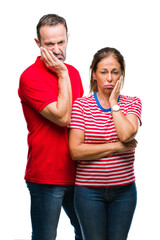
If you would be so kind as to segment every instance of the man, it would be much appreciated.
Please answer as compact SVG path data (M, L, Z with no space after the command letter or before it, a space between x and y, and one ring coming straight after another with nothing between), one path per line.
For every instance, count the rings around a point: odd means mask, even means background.
M62 206L69 217L71 222L75 229L75 239L82 239L78 221L73 206L73 196L75 173L75 164L70 155L68 145L68 132L67 125L69 124L72 104L75 99L83 95L83 89L79 73L73 66L64 63L66 56L66 50L68 39L67 27L65 19L55 14L50 14L42 17L37 26L37 37L35 41L41 50L41 57L37 57L37 61L24 71L21 76L18 93L21 100L24 115L27 123L28 132L28 158L25 175L25 179L31 196L31 210L32 232L32 240L55 240L57 228L61 207Z

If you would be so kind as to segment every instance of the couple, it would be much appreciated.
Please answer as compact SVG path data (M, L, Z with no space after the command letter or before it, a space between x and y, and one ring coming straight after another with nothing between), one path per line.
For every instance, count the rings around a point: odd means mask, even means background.
M79 73L72 65L64 64L68 39L67 25L65 19L55 14L48 14L41 18L37 26L37 37L35 41L40 49L42 55L36 58L36 62L24 71L20 78L18 93L21 100L24 116L27 122L28 134L28 157L25 175L26 183L30 193L31 201L32 240L56 240L56 233L61 207L63 207L75 230L75 240L126 240L136 205L136 191L134 171L134 153L137 143L134 138L141 123L141 101L136 97L131 97L120 95L120 86L124 83L125 69L125 63L123 57L119 51L113 48L105 48L100 50L94 55L91 67L90 89L93 94L88 97L83 97L83 88ZM70 125L70 131L66 126Z

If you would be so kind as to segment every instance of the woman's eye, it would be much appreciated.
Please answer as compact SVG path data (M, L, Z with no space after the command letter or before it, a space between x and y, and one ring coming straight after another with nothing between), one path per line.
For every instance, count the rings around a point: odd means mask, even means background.
M118 75L120 73L118 72L113 72L113 74Z

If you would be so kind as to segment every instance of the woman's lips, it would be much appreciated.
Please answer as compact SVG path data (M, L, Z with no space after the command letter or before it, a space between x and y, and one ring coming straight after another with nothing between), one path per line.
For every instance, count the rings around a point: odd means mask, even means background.
M111 84L106 85L107 88L111 88L115 87Z

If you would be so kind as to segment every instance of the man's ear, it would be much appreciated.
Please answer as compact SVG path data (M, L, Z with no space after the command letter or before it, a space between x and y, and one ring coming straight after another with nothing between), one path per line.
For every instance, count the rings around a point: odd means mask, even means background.
M34 38L35 41L39 48L40 48L40 40L39 42L38 38Z
M67 34L67 41L68 43L69 35L69 34Z

